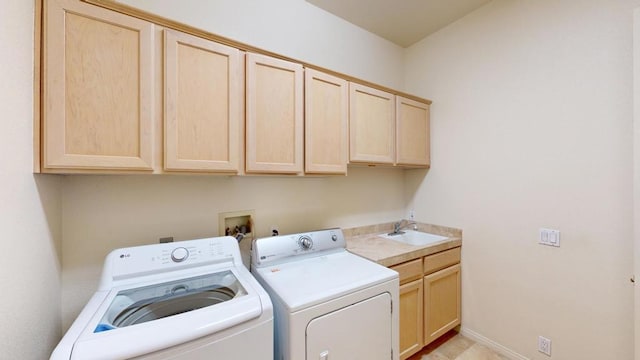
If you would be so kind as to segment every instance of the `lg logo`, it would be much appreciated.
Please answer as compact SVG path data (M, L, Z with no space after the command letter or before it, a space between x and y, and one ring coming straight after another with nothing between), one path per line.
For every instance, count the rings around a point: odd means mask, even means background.
M119 256L121 259L128 258L130 257L130 254L122 254Z

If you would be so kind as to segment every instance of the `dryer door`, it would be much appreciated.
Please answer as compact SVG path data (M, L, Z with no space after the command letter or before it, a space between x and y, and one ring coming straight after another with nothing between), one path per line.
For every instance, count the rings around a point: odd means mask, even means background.
M387 360L392 358L392 329L391 296L387 293L383 293L362 301L313 319L307 326L306 347L306 360Z

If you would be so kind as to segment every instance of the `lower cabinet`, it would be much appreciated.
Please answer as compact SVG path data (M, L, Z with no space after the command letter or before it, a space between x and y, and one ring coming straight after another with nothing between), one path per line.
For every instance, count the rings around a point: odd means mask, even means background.
M460 261L461 248L457 247L390 267L399 273L400 281L400 312L399 316L400 322L400 359L405 360L445 333L461 323L461 300Z
M423 280L421 279L401 285L399 290L400 306L399 304L400 312L399 320L400 322L400 358L405 359L420 350L423 346Z
M444 269L424 277L424 345L428 344L461 323L461 303L460 290L461 286L460 269L460 265L458 264Z

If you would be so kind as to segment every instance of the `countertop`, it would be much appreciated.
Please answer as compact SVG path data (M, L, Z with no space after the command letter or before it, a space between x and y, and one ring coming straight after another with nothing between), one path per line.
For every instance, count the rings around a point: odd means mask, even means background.
M383 238L378 236L393 231L393 223L381 224L361 227L342 229L344 234L348 251L388 267L421 257L457 247L462 246L462 231L458 229L435 225L420 223L416 223L418 231L426 232L447 237L445 240L424 246L415 246Z

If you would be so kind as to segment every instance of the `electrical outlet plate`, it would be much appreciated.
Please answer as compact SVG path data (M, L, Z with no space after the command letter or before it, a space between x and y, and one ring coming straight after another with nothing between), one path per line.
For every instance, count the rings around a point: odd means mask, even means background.
M538 341L538 351L549 356L551 356L551 340L542 336L539 336Z
M538 243L540 244L557 247L560 247L560 232L559 230L540 228L539 231L539 239Z

